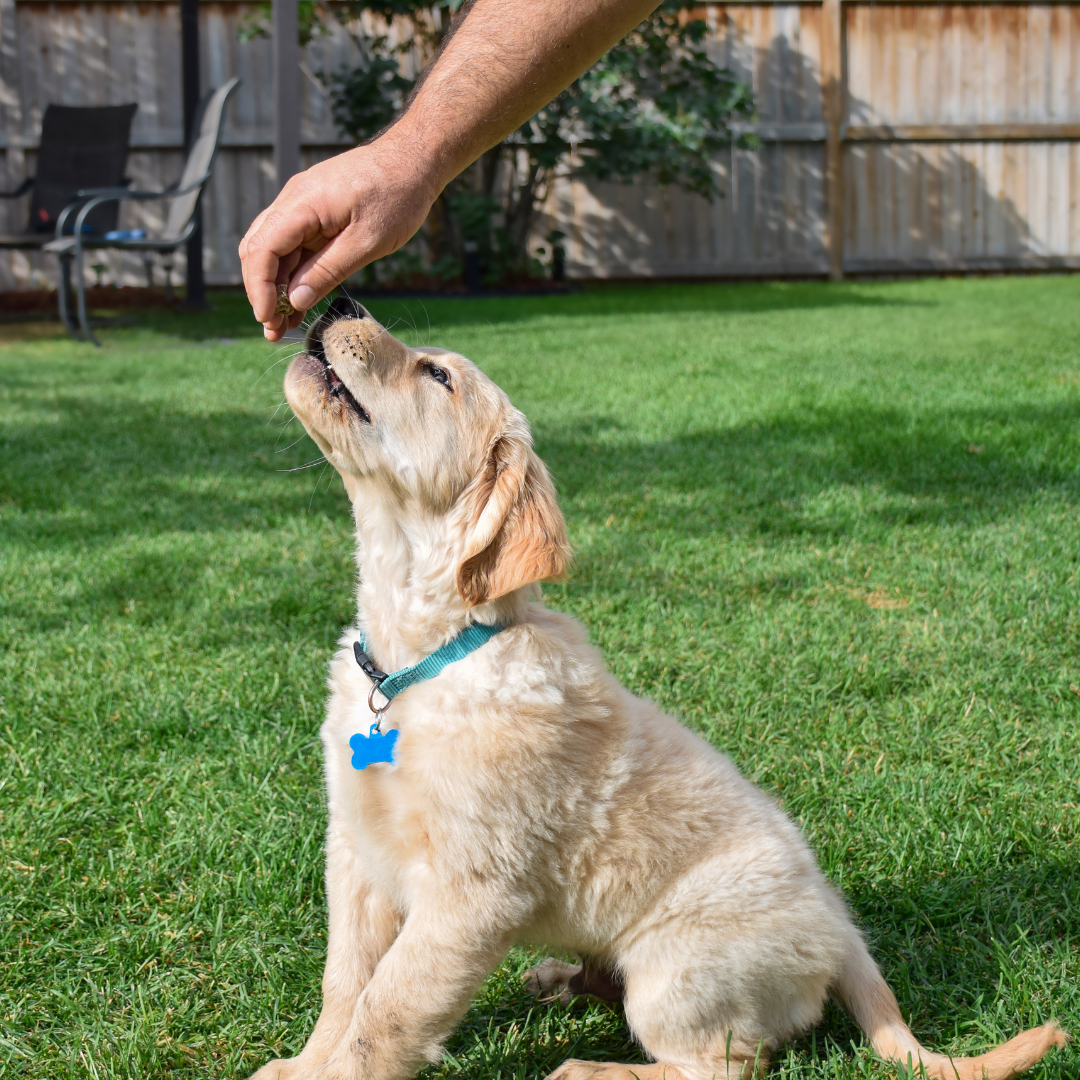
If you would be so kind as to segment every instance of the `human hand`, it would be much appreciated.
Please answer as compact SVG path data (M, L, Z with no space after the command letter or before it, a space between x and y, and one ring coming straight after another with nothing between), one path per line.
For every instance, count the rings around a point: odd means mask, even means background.
M253 221L239 248L245 287L256 319L263 324L266 339L279 341L287 330L299 325L307 311L359 268L398 249L419 230L442 186L433 169L417 159L415 151L402 145L393 128L375 142L338 155L290 178L272 205ZM286 284L294 315L276 314L278 284Z

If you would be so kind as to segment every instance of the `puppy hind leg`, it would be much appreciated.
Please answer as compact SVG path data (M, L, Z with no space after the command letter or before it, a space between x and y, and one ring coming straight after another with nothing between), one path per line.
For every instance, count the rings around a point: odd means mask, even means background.
M670 1064L662 1060L644 1064L627 1064L569 1059L548 1076L547 1080L761 1080L767 1072L770 1056L762 1044L752 1052L748 1047L734 1048L720 1059L712 1062Z
M554 957L549 957L527 970L521 975L526 991L542 1002L560 1001L568 1005L573 996L570 986L571 981L583 971L582 965L569 963Z
M764 1077L768 1059L761 1057L750 1060L734 1059L721 1063L719 1067L688 1066L684 1065L676 1066L661 1062L642 1064L626 1064L569 1059L561 1064L546 1080L751 1080L755 1077Z
M637 1064L568 1060L552 1073L546 1080L753 1080L764 1076L770 1060L770 1048L762 1038L755 1045L726 1028L722 1040L715 1029L709 1034L690 1022L682 1026L670 1023L673 1016L679 1015L680 1004L688 1021L697 1002L678 1001L687 996L671 987L644 1007L640 994L637 1001L628 999L628 1020L646 1052L657 1060L649 1063ZM652 1010L670 1008L667 1018L661 1018ZM643 1022L643 1014L651 1014L649 1022Z
M659 962L647 970L630 970L624 1011L631 1031L649 1057L660 1063L666 1063L684 1080L750 1080L764 1075L779 1041L774 1026L760 1008L762 1003L743 991L746 983L700 956L664 969Z
M551 957L526 971L522 977L528 991L543 1002L558 1000L567 1005L575 995L589 996L605 1001L622 1001L624 994L624 982L619 972L587 955L581 964L576 965Z
M680 1070L662 1063L634 1064L623 1064L569 1059L561 1064L546 1080L693 1080L690 1076Z
M694 1015L695 1002L680 1012L676 1002L668 1002L672 1007L664 1016L652 1011L660 1003L652 1002L644 1008L627 997L627 1019L632 1031L648 1055L661 1063L667 1062L683 1080L753 1080L764 1076L778 1044L776 1039L765 1033L757 1018L732 1011L727 1019L717 1018L707 1028L701 1024L701 1014Z

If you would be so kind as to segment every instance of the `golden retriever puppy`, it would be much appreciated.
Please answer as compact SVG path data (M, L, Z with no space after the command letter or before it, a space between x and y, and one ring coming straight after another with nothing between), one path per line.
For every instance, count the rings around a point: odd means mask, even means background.
M560 1080L700 1080L750 1076L780 1044L816 1022L830 993L850 1011L880 1055L944 1080L1002 1080L1026 1069L1066 1037L1054 1022L1024 1033L979 1058L956 1059L930 1052L915 1040L837 891L826 881L796 826L707 742L617 684L575 620L543 607L538 581L562 574L570 552L548 471L532 449L528 424L503 393L465 358L437 348L409 348L352 303L337 301L310 331L306 353L293 360L284 384L290 405L345 482L354 509L359 575L357 618L331 665L328 713L322 729L330 807L326 856L329 935L321 1015L302 1053L259 1069L257 1080L400 1080L433 1060L480 985L515 943L539 944L583 957L585 967L547 961L529 975L535 989L553 996L575 990L624 998L627 1021L654 1065L567 1061L552 1075ZM356 642L375 677L416 664L473 626L502 628L460 658L399 693L372 734L394 744L388 760L354 759L384 701L355 657Z

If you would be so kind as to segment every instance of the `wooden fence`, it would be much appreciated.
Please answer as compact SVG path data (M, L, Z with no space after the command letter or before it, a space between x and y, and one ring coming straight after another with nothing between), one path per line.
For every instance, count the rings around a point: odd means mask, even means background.
M715 57L754 85L761 148L726 152L715 162L726 197L711 203L673 188L577 181L572 172L555 186L540 233L556 226L568 233L568 269L573 276L732 276L1080 267L1080 4L860 2L764 3L758 1L705 7ZM175 178L181 163L179 9L170 0L54 2L47 0L0 0L0 110L3 183L14 186L31 167L45 103L96 104L139 102L129 172L138 186L162 185ZM203 80L210 87L236 74L244 80L227 119L223 148L206 201L207 275L211 282L238 281L237 243L247 224L275 192L271 142L272 70L268 40L239 41L238 29L251 4L218 0L200 4ZM344 148L314 74L359 62L347 33L339 32L315 42L306 51L302 135L306 165ZM0 287L25 287L53 275L47 259L5 254L0 260ZM1 206L7 231L25 222L26 204ZM110 267L112 278L141 279L140 264Z
M32 167L46 104L99 105L137 101L128 171L136 187L161 188L177 178L183 161L179 4L165 0L85 0L81 2L47 2L41 0L0 0L0 117L3 157L3 183L12 188ZM277 190L273 167L273 72L269 39L240 40L241 23L256 5L218 0L200 4L201 76L205 88L219 86L236 74L243 80L226 113L222 146L204 202L207 281L215 284L240 281L238 244L250 221L271 201ZM349 146L333 122L330 106L314 74L356 65L361 61L347 33L338 29L306 49L302 87L302 161L306 167ZM27 287L56 277L50 257L16 252L0 257L0 288ZM141 260L109 254L109 279L140 283L144 280ZM122 228L160 225L160 207L127 205L120 222ZM0 202L1 230L14 231L26 225L27 202Z
M672 189L563 181L553 202L552 221L572 236L569 265L574 274L593 276L790 274L1080 268L1080 7L1073 4L856 2L825 0L821 3L714 5L707 9L716 57L752 83L757 96L761 150L724 153L716 163L727 197L712 204Z

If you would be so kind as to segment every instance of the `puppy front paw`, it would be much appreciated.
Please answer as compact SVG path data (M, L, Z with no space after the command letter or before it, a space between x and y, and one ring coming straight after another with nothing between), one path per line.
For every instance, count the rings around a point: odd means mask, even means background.
M301 1080L306 1074L306 1063L299 1056L289 1059L276 1059L269 1062L250 1076L249 1080Z
M572 1059L567 1059L556 1070L547 1076L545 1080L600 1080L611 1067L605 1063L601 1063Z
M550 956L523 974L522 979L528 992L543 1002L560 1001L564 1004L568 1004L574 995L570 988L570 981L582 971L582 966L569 963Z

